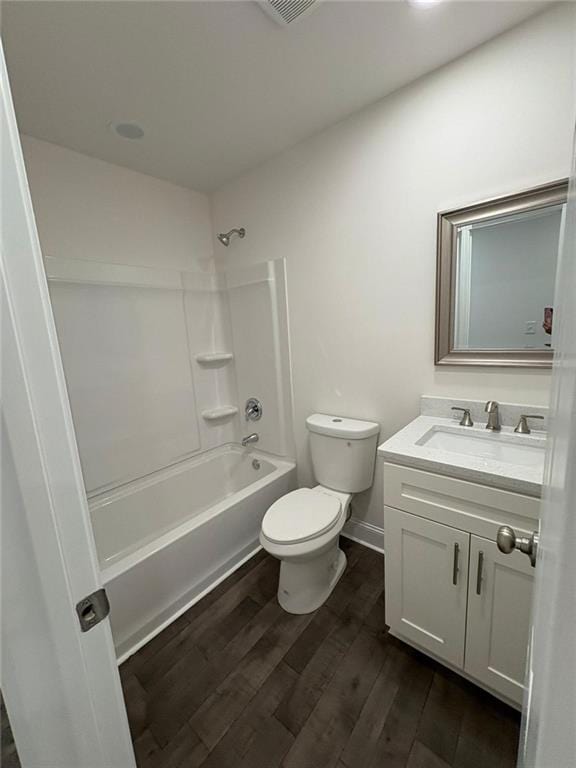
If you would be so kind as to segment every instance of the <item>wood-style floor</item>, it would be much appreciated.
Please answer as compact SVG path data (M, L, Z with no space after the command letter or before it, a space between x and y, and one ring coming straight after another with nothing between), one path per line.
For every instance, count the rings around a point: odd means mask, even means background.
M0 695L0 742L1 746L0 753L0 764L1 768L21 768L19 759L12 733L9 720L1 693Z
M343 539L349 566L331 597L314 615L296 616L283 612L276 601L278 562L261 552L124 664L121 673L139 768L448 768L514 768L520 724L518 714L489 695L388 635L384 625L383 560L377 553Z

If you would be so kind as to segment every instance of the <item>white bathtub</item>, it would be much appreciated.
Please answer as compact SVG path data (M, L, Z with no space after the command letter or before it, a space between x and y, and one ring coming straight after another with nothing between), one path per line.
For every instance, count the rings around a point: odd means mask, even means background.
M274 500L296 487L295 464L261 453L231 445L214 450L111 492L101 494L90 499L90 510L103 579L111 606L111 624L119 662L123 661L256 552L259 548L258 538L262 517Z

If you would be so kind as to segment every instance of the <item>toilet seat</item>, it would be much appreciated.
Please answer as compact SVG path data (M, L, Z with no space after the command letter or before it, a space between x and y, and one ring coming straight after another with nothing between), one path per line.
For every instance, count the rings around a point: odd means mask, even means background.
M278 500L267 510L262 523L262 532L268 541L278 544L294 544L314 539L329 531L337 524L341 516L342 507L340 501L336 497L315 489L303 488L290 492Z

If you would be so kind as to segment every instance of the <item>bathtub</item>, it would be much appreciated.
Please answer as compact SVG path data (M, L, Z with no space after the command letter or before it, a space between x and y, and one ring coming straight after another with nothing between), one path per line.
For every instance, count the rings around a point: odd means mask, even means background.
M88 500L102 577L111 605L110 619L119 664L132 654L259 550L258 537L263 516L269 506L281 496L296 487L295 464L260 452L247 450L235 445L229 445L205 453L110 492L100 494Z

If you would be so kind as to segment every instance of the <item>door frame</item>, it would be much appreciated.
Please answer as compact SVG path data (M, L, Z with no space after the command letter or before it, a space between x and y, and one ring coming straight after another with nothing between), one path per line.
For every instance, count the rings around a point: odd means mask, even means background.
M523 719L518 765L522 768L543 768L573 765L576 752L576 658L576 601L574 597L576 577L576 475L574 468L576 461L576 338L574 331L576 317L576 139L573 139L571 171L563 234L556 279L554 326L554 362L550 399L550 431L548 435L540 521L540 536L535 573L535 584Z
M2 510L3 529L11 533L11 541L2 540L3 563L8 562L11 570L3 574L2 689L22 765L57 765L61 768L136 768L109 620L105 619L88 631L82 633L74 607L81 599L102 587L67 391L3 52L0 44L1 157L2 175L2 229L0 243L0 278L3 302L2 353L3 465L10 507ZM48 665L33 664L38 656L53 659ZM12 556L19 551L28 552L29 558Z

